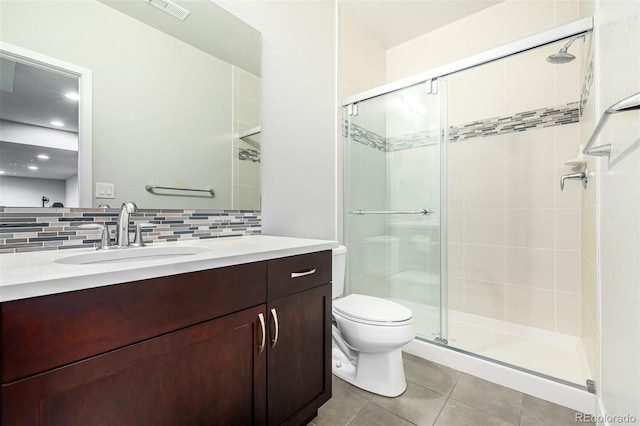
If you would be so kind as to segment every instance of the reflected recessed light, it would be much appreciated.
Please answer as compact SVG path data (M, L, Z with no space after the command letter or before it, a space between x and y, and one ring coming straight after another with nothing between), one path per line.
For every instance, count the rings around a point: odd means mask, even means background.
M64 126L64 123L63 123L59 121L51 121L50 124L56 126L60 127Z
M28 169L33 170L38 170L38 167L34 165L30 165L29 164Z
M50 157L48 155L44 154L41 154L37 155L37 158L44 160L48 160Z
M72 92L68 92L70 93L66 93L65 96L66 97L69 99L77 101L78 99L79 101L79 94Z
M4 170L0 170L0 174L5 174L6 172Z

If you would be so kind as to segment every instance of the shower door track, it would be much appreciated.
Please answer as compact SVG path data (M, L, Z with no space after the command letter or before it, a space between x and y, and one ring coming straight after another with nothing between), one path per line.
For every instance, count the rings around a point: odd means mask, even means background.
M449 75L501 59L570 37L589 32L593 29L593 18L589 17L519 40L498 47L421 73L345 98L341 105L345 106L376 97L424 82Z

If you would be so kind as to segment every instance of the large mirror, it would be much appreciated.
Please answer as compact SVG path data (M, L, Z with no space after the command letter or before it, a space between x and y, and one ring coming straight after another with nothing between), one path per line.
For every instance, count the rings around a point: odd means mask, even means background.
M43 113L44 99L7 103L0 116L0 144L2 194L20 194L10 201L0 200L0 205L33 207L52 206L55 201L74 208L74 184L78 170L91 170L87 197L75 195L78 207L119 206L123 200L133 200L142 208L193 208L258 210L260 206L260 33L208 0L175 1L173 5L160 0L94 1L73 2L49 0L45 1L4 1L0 3L0 39L2 43L89 70L91 83L88 95L79 88L80 104L90 104L90 114L84 126L92 126L87 138L82 137L83 120L81 107L79 123L74 125L68 115L62 118ZM1 100L17 97L21 85L31 88L55 86L57 96L74 90L60 87L60 80L73 84L74 76L57 64L31 64L2 51L3 84L11 90L0 92ZM10 176L4 157L18 158L10 164L18 164L27 174L17 190L3 190L20 176ZM9 107L16 105L39 105L32 111L23 107L23 114L42 117L40 122L25 118ZM55 146L53 134L76 142L75 155L74 148ZM56 98L53 102L75 110L78 115L78 105L68 98ZM38 130L40 135L15 139L16 130ZM184 8L189 15L183 20L161 9L168 5L172 12ZM90 143L91 161L83 161L82 150L84 142ZM63 181L56 195L48 189L47 181ZM63 167L58 175L44 176L45 169ZM39 165L43 174L38 178L28 165ZM7 68L12 70L10 81L4 83ZM65 120L62 128L50 123ZM37 155L49 155L49 160L39 159ZM44 146L57 151L43 152Z

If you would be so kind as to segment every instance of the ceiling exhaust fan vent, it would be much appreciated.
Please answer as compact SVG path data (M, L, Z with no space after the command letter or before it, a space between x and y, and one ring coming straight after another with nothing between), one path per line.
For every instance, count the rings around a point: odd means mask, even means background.
M191 12L184 8L168 0L144 0L149 4L161 10L182 21L183 21L189 16Z

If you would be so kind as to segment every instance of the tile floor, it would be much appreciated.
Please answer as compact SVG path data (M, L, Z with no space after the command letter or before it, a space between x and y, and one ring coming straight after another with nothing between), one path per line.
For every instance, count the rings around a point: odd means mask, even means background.
M576 425L575 411L521 393L405 353L403 354L408 387L404 394L396 398L387 398L370 393L355 387L333 376L333 398L320 408L318 415L309 425L313 426L332 425L368 426L423 425L446 426L555 426Z

